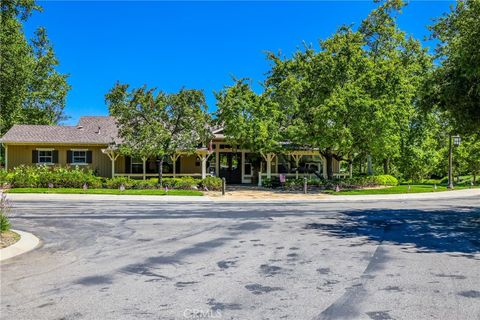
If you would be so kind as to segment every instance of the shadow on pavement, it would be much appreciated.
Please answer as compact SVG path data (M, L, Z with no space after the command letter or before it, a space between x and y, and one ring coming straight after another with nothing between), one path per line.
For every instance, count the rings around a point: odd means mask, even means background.
M406 246L413 245L417 252L446 252L468 254L480 253L480 209L464 208L458 210L436 210L428 211L411 209L397 210L382 209L378 210L359 210L342 212L342 214L334 224L324 223L314 223L306 225L306 229L312 229L321 230L332 236L342 238L367 237L368 241L386 242Z

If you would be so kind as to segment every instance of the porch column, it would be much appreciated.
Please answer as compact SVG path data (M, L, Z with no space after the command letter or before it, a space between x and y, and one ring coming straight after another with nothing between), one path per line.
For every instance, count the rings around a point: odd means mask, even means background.
M326 179L327 177L327 167L326 158L322 156L323 162L323 167L322 165L323 169L323 173L322 173L324 178Z
M292 153L291 155L295 162L296 170L296 179L300 178L299 177L299 173L298 169L300 160L301 160L302 156L303 155L299 154Z
M172 156L171 154L171 158L173 166L173 176L175 179L176 175L176 162L177 160L180 156L180 154L174 153Z
M4 145L5 153L5 171L9 170L8 169L8 145Z
M275 157L276 156L275 153L266 153L268 154L261 153L262 155L265 159L267 163L266 174L267 172L267 178L271 179L271 163L272 161Z
M213 153L207 150L197 150L197 155L198 157L201 161L201 173L202 179L205 179L206 177L206 165L208 157Z
M202 179L205 179L206 177L206 168L207 170L206 166L207 158L202 156L201 161Z
M102 149L101 151L108 156L111 161L111 177L114 178L115 172L115 162L119 155L119 154L114 151L116 150L110 149Z
M215 159L215 173L218 178L219 176L220 165L218 145L217 143L216 147L216 151L215 149L216 154Z
M142 157L143 169L143 180L146 180L146 163L147 157Z
M241 182L244 183L245 169L245 153L243 150L241 153Z

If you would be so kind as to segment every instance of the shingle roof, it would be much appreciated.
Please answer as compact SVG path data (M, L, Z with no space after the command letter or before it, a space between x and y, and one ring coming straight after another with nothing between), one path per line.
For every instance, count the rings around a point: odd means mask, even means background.
M90 116L86 117L81 117L77 126L60 126L38 125L14 125L0 140L3 143L56 143L79 144L108 144L114 141L119 144L118 130L114 117L106 116Z

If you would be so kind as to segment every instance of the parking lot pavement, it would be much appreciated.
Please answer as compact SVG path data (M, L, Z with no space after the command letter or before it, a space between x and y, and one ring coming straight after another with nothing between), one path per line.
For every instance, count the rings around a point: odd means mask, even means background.
M432 200L405 200L313 203L237 203L167 202L87 199L80 200L22 201L15 204L13 222L15 228L35 233L42 241L41 248L1 263L1 314L3 319L480 319L480 200L476 197L454 199Z

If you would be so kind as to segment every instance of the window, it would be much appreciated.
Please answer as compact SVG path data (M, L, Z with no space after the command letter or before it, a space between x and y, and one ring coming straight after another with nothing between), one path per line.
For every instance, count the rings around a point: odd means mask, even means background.
M76 151L74 150L72 154L72 163L77 164L83 164L87 163L87 151L81 150L83 151Z
M51 150L39 150L38 153L38 163L48 164L53 163L53 151Z
M137 158L132 158L131 161L131 173L143 173L143 162L141 159Z

